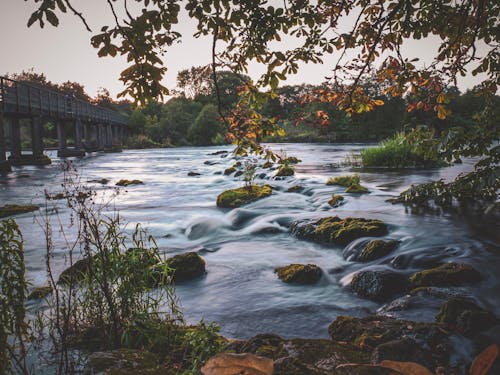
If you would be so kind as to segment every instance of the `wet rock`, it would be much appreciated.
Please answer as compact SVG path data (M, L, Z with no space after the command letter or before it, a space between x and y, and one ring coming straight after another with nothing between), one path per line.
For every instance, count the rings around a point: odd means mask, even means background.
M27 299L30 300L35 300L44 298L50 294L52 293L52 287L50 286L41 286L43 287L38 287L33 290L28 296Z
M471 266L467 264L447 263L440 266L426 270L418 272L411 276L410 279L411 287L415 288L427 286L458 286L469 283L479 282L481 279L480 273Z
M387 342L377 346L372 353L371 360L374 364L380 363L384 360L388 360L404 362L415 362L423 365L428 368L434 368L434 360L431 352L427 349L421 346L414 340L410 338L404 337L403 338Z
M275 176L277 177L281 177L290 176L294 175L294 171L293 167L286 165L282 165L278 170Z
M232 167L237 168L241 167L242 165L241 161L236 161L238 162L234 163Z
M238 177L244 174L244 172L240 170L241 171L236 171L236 174L235 172L234 177Z
M167 264L170 268L174 269L173 278L175 282L190 280L201 276L205 274L205 263L204 259L194 252L187 252L189 253L180 254L167 259Z
M236 170L236 168L234 167L230 167L224 170L224 175L229 175L235 172Z
M342 195L337 195L333 194L331 199L328 201L329 205L335 208L336 207L338 207L344 203L345 199Z
M210 166L218 164L218 162L216 161L205 161L204 164L206 165L210 165Z
M319 281L321 277L322 273L321 269L317 266L313 264L309 264L305 265L301 264L290 264L290 265L283 267L276 268L275 271L278 275L281 280L287 283L308 284L313 284Z
M262 168L267 169L272 167L273 165L274 164L270 161L265 162L262 166Z
M294 193L298 193L302 191L304 188L303 186L299 185L295 185L291 187L286 190L286 192Z
M0 218L16 215L35 211L39 209L39 207L34 205L16 205L6 204L8 205L0 206Z
M200 176L201 174L196 172L190 171L187 175L191 177L196 176Z
M342 219L338 217L326 217L313 222L306 223L302 222L296 222L291 225L291 232L300 238L320 242L333 243L341 245L345 245L358 238L370 236L374 237L386 235L388 231L387 225L380 220L376 220L360 218L348 218Z
M201 373L204 375L233 375L237 374L254 375L272 375L273 371L274 363L271 359L254 355L249 353L233 354L235 353L221 353L209 359L201 369Z
M290 156L292 157L288 157L282 160L281 159L281 163L286 164L297 164L301 162L301 159L299 159L296 157Z
M77 261L72 265L63 271L60 275L57 283L61 285L71 285L76 283L82 280L88 272L91 264L95 256L91 257L86 257Z
M209 154L207 155L221 155L228 154L228 151L223 150L219 150L221 151L217 151Z
M381 240L372 240L365 246L357 260L361 262L369 262L378 259L387 255L391 253L398 245L400 241L392 240L387 241Z
M265 179L266 178L266 174L264 173L262 173L257 176L259 179Z
M48 194L48 193L45 195L46 199L51 200L61 200L66 198L65 194L61 192L60 193L52 194Z
M407 286L407 279L401 274L385 270L381 271L373 270L364 270L366 271L361 271L355 274L350 285L354 292L361 297L377 301L384 301L397 294L404 292Z
M270 196L272 192L272 187L268 185L251 185L250 188L245 187L229 190L222 193L217 197L217 206L225 208L235 208L255 201L266 197Z
M118 186L125 187L132 185L135 185L142 184L144 183L140 180L135 179L133 180L121 179L114 185Z
M369 191L367 188L359 184L354 184L350 186L344 191L347 193L354 193L359 194L368 193Z
M345 187L350 187L348 186L359 184L360 182L360 177L357 175L347 175L345 176L341 176L333 177L327 180L327 185L337 185Z
M159 366L159 359L157 355L147 351L130 349L119 349L117 350L102 352L97 352L93 353L89 356L88 361L83 373L86 375L103 374L110 375L114 374L118 375L141 375L145 374L152 375L166 374L164 367L162 370Z
M89 181L89 182L103 184L101 185L105 185L109 183L109 179L103 178L99 179L94 179Z
M468 336L472 336L499 323L499 321L492 313L481 308L470 298L456 297L450 299L442 305L440 310L436 318L438 322L443 323L455 330Z

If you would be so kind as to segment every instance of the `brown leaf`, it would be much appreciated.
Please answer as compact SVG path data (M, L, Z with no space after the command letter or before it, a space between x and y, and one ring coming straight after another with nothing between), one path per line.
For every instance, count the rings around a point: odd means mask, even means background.
M386 368L394 370L399 372L403 375L433 375L432 372L423 366L417 363L411 362L402 362L385 360L380 363L380 366Z
M201 371L203 375L272 375L273 371L274 363L271 359L254 355L249 353L238 354L226 353L222 353L209 359L206 364L202 367Z
M488 347L475 358L471 366L470 371L470 375L486 375L496 359L499 354L499 348L497 344L493 344Z

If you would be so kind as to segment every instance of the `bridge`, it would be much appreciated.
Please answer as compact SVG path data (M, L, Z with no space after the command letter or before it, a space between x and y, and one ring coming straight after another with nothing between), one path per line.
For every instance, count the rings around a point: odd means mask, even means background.
M11 171L11 166L28 165L39 165L50 164L51 160L44 153L44 125L49 121L57 127L57 148L59 157L84 156L86 152L102 151L109 152L121 151L121 145L128 122L127 116L57 91L48 89L24 82L17 81L4 77L0 77L0 172ZM21 132L21 126L29 124L31 139L31 154L22 153ZM68 129L72 133L74 140L74 147L68 147ZM9 139L9 150L7 150L7 132Z

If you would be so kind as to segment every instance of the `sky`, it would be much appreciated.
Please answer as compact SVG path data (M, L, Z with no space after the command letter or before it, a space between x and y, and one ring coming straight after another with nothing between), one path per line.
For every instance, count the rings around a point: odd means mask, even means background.
M85 30L82 23L72 14L61 14L59 27L55 28L49 25L42 29L36 24L28 29L27 22L31 14L36 7L35 0L0 0L0 28L1 42L0 75L16 73L33 68L37 73L44 73L53 83L61 83L69 80L81 83L90 95L94 97L101 86L108 89L114 98L124 88L119 78L120 74L127 66L125 58L98 58L96 49L89 44L92 34ZM169 88L174 88L178 71L195 66L205 65L211 63L211 40L205 37L197 39L192 36L196 28L194 22L184 14L181 18L177 30L183 34L182 43L169 48L164 58L168 71L163 83ZM111 15L103 0L73 0L73 4L85 15L93 31L98 31L103 25L111 24ZM323 82L325 77L331 75L330 71L336 56L331 56L321 65L303 64L297 74L288 78L285 84L297 84L304 83L317 84ZM430 61L430 57L437 47L437 42L432 40L407 43L405 49L410 55ZM468 75L457 82L461 91L470 88L479 82L479 78ZM250 64L249 75L255 80L264 69L256 64Z

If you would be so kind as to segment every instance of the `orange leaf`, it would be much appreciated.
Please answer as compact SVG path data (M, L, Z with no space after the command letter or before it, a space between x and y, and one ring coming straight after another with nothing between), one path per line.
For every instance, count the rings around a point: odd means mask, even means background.
M444 106L438 105L437 108L437 115L439 119L443 120L445 119L447 115L447 112Z
M382 100L375 100L374 99L373 104L377 106L381 106L384 105L384 101Z
M486 375L496 359L499 354L499 348L497 344L493 344L488 347L475 358L471 366L470 371L470 375Z
M423 366L417 363L411 362L401 362L395 361L385 360L378 364L382 367L390 369L398 372L404 375L433 375L432 372Z

